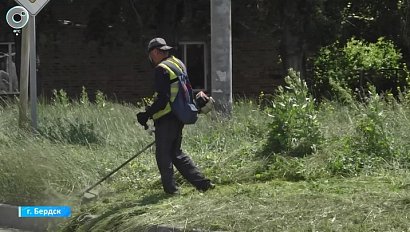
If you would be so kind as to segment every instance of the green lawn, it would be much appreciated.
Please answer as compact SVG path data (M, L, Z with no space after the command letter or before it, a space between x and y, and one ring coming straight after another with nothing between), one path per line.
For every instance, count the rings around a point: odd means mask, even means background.
M410 227L410 176L407 172L396 176L357 177L346 179L334 178L327 180L292 182L276 180L258 183L240 183L218 186L215 190L202 194L189 187L184 186L181 196L168 197L158 189L121 192L114 192L102 198L91 206L83 206L80 215L73 219L70 226L66 227L66 231L73 231L73 227L81 231L142 231L147 230L154 225L165 225L182 229L188 231L195 229L222 231L408 231ZM100 216L79 226L77 220L87 214Z
M17 127L18 110L15 103L0 107L0 202L18 205L71 205L73 210L73 217L50 231L142 231L156 225L177 227L184 231L195 229L222 231L409 231L410 183L409 166L410 104L404 102L400 104L378 102L368 106L360 104L349 106L328 102L316 107L319 129L323 139L309 156L293 157L286 153L274 153L270 151L269 142L274 111L266 111L258 104L247 99L235 102L232 117L227 119L217 115L201 115L198 124L185 127L183 149L189 153L205 174L217 184L217 189L201 194L177 175L183 193L179 196L171 197L163 194L154 157L154 149L150 149L98 187L101 197L87 204L82 204L79 195L84 189L112 170L154 139L135 122L135 113L141 109L131 105L106 102L91 104L85 101L69 103L61 99L52 104L39 104L39 133L35 134ZM295 129L294 133L302 134L304 127Z

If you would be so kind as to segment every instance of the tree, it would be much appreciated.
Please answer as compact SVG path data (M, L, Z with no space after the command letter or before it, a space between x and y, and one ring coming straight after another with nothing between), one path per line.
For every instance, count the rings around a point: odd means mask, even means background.
M258 19L262 26L258 29L266 31L274 37L280 37L280 54L284 72L290 68L301 72L301 76L304 77L305 63L306 57L323 45L333 42L338 35L340 30L338 26L342 20L342 16L339 10L341 6L345 5L346 0L293 0L295 1L263 0L254 1L248 0L241 0L242 4L254 9L254 12L258 15Z
M11 8L16 5L14 1L10 0L5 0L7 1L0 1L0 18L1 16L0 25L0 41L13 41L14 39L12 36L12 32L13 30L4 19L6 18L6 15L10 8Z
M380 36L396 42L400 42L401 30L401 26L403 19L403 15L402 11L404 8L404 4L402 0L376 1L371 1L360 0L348 2L343 8L343 19L342 26L343 34L342 39L347 40L354 36L355 37L364 39L371 42L375 42Z
M307 58L312 56L318 51L320 47L331 44L336 41L346 42L353 37L360 39L364 39L370 42L376 42L379 37L384 37L395 42L402 48L405 48L404 55L409 54L410 48L410 38L407 36L410 32L410 4L408 0L391 0L387 1L381 0L372 1L360 0L353 1L345 0L294 0L290 1L270 0L239 0L234 2L237 8L245 8L257 16L251 16L241 20L246 22L240 24L249 25L253 28L257 28L271 34L272 38L280 38L280 54L285 74L290 67L301 72L304 77L305 63ZM255 21L259 23L259 26L249 21Z
M351 39L345 44L341 44L337 43L321 48L319 53L314 63L314 71L315 79L312 88L316 98L320 98L324 97L330 99L336 98L342 101L350 102L352 93L356 94L359 99L367 95L369 85L374 86L378 93L391 93L397 96L399 88L402 92L407 85L406 80L408 77L408 72L407 67L403 64L402 55L393 42L380 37L375 43L370 43L363 40Z

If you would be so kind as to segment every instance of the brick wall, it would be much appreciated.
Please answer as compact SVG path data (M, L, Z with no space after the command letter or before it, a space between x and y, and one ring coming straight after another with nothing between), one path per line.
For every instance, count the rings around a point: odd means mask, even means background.
M86 41L84 37L86 28L81 26L67 25L56 31L47 27L48 34L43 33L38 39L38 52L40 57L39 80L40 92L49 97L53 89L65 89L72 97L79 96L83 85L91 95L97 90L101 90L110 97L122 101L134 101L139 98L152 95L152 71L145 52L145 46L139 41L125 41L120 45L101 45L93 41ZM261 91L272 92L274 85L278 85L281 81L281 67L278 63L278 47L272 39L260 34L254 34L250 36L243 36L233 37L233 88L234 94L245 95L258 95ZM95 5L81 1L81 9L77 11L66 7L79 8L74 4L66 4L62 1L51 1L54 16L60 19L67 19L75 23L81 24L86 22L90 10ZM209 39L208 32L202 36ZM187 40L187 35L178 37ZM44 29L48 24L42 24Z
M283 78L281 65L278 62L278 53L276 44L273 42L272 38L268 38L260 35L261 36L253 36L250 38L242 38L234 39L233 44L233 90L234 94L243 95L257 95L262 91L266 93L273 92L274 87L282 83Z
M42 24L44 29L51 32L48 34L44 34L38 38L38 53L40 57L39 76L39 91L46 96L50 96L53 89L64 89L72 97L77 97L81 92L83 85L91 96L98 90L102 91L111 98L123 101L133 101L143 96L149 96L152 92L151 68L143 47L138 44L131 41L125 41L121 44L102 45L95 41L86 41L85 36L86 29L85 24L88 19L89 12L95 5L95 1L88 2L76 1L73 3L81 4L81 8L75 4L67 4L63 1L54 1L52 6L47 6L52 9L52 13L54 17L60 20L70 20L70 25L60 26L58 31L53 31L47 23Z

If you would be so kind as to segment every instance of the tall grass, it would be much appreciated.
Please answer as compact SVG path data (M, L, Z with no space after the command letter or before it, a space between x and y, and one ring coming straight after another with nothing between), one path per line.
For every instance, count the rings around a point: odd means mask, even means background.
M39 105L39 124L38 133L32 133L27 130L18 128L18 113L17 106L13 104L8 104L1 107L0 129L0 201L13 204L24 204L45 203L55 198L73 196L78 192L127 158L152 139L135 124L134 115L137 110L134 106L111 103L107 103L103 106L95 104L75 102L65 104L59 103Z
M391 98L374 97L367 102L348 105L335 102L324 102L314 108L318 127L323 140L314 153L303 157L292 157L287 150L283 152L278 150L267 155L260 155L265 151L272 132L272 108L268 112L255 101L243 99L235 102L232 118L226 120L217 114L202 115L198 123L185 128L184 133L183 148L194 160L207 176L220 185L239 183L261 182L273 179L281 179L295 181L376 173L382 170L401 169L408 168L410 159L409 146L410 123L409 119L410 107L406 101L399 102ZM14 204L50 202L54 198L65 198L73 196L124 161L155 138L136 124L135 115L140 109L132 105L107 102L101 95L98 103L91 103L85 98L75 101L64 100L64 94L59 94L60 99L48 104L41 103L39 109L39 133L33 133L17 128L17 105L11 104L0 107L0 201ZM107 189L115 191L160 188L159 177L152 148L113 177ZM179 177L180 184L185 185L183 179Z

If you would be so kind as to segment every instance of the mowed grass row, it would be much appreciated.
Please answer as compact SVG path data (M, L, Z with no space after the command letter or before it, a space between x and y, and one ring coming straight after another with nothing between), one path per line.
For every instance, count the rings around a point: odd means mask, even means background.
M294 182L275 180L265 182L241 184L240 183L218 186L215 190L202 194L192 189L184 189L182 195L175 197L166 196L160 189L127 191L106 196L100 201L90 206L83 207L82 211L66 224L62 231L148 231L157 225L161 225L173 228L177 228L181 231L192 231L198 229L205 231L407 231L410 227L410 212L409 173L397 173L393 175L387 175L367 177L363 176L346 179L333 178L329 180L307 181ZM87 217L94 219L80 221Z

